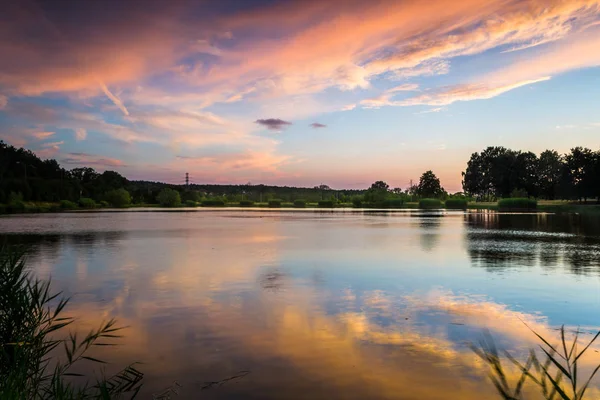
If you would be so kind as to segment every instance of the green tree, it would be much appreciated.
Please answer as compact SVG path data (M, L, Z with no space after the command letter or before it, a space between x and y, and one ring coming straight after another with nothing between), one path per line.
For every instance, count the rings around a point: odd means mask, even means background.
M424 172L420 179L417 191L420 196L426 198L437 198L442 196L445 192L440 183L439 179L431 170Z
M539 193L543 198L554 200L557 195L563 167L563 160L559 153L553 150L546 150L540 154L540 155L537 167L537 176L539 189Z
M389 194L389 186L386 182L382 181L377 181L371 185L364 197L364 201L372 203L377 203L381 202L385 200Z
M173 207L177 206L181 204L181 198L179 192L170 188L165 188L158 194L157 199L160 205L166 207Z
M131 197L128 191L122 188L121 189L111 190L105 194L105 200L110 204L115 207L125 207L131 203Z
M572 149L565 157L565 170L567 182L572 189L572 191L576 198L580 200L594 196L596 191L594 187L595 179L594 174L595 154L588 148L577 147Z

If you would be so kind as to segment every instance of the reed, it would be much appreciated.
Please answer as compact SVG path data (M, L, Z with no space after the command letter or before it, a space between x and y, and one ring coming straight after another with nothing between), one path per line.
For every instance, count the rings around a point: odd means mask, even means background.
M508 375L502 362L502 358L489 332L485 333L483 338L477 346L471 344L471 348L490 368L489 377L496 388L501 398L505 400L524 400L523 389L526 382L531 381L539 390L544 400L584 400L586 392L592 380L600 369L600 364L586 377L581 377L580 359L600 335L600 331L579 351L578 346L578 340L581 332L577 330L571 343L566 339L564 326L560 327L560 341L558 345L553 345L545 338L530 328L540 341L540 353L531 349L525 362L519 361L508 352L503 352L506 359L517 367L520 373L519 377L516 382L509 382Z
M51 294L49 281L43 281L33 277L25 264L24 251L4 246L0 250L0 303L2 307L0 314L0 399L107 399L127 397L133 398L141 389L143 374L132 364L115 375L108 377L101 374L94 377L93 381L83 375L72 371L80 364L91 363L99 366L107 362L90 356L90 351L97 346L107 346L114 345L114 339L119 338L122 328L116 326L115 320L109 320L82 338L71 332L65 339L55 339L59 334L74 321L71 317L63 317L63 312L69 301L58 293ZM53 354L63 348L65 361L59 361Z

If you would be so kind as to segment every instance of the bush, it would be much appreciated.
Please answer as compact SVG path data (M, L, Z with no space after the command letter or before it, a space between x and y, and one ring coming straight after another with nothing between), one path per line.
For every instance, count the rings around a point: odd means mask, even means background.
M77 204L68 200L62 200L59 202L61 210L62 209L73 209L77 208Z
M170 188L163 188L157 196L157 199L160 205L164 207L175 207L181 204L181 198L179 192Z
M108 207L109 205L109 203L107 201L103 200L102 199L99 203L100 206L103 207Z
M8 197L8 203L6 209L9 212L21 212L25 211L26 206L24 202L23 201L23 197L22 193L18 192L19 193L11 192Z
M335 206L335 202L332 200L321 200L318 202L318 206L322 208L332 208Z
M225 201L222 199L207 199L203 201L202 201L201 205L205 207L218 207L223 206L225 205Z
M523 198L505 198L507 199L502 199L498 201L498 208L501 210L535 210L537 207L537 201L533 199Z
M362 207L362 199L356 197L352 199L352 203L354 207L358 208Z
M239 203L240 206L245 207L249 207L254 205L254 201L250 200L241 200Z
M402 208L404 204L404 200L402 199L386 199L386 200L376 203L376 207L379 208Z
M196 201L192 200L186 200L185 203L186 207L197 207L197 205L198 205Z
M124 207L128 206L131 202L131 197L128 191L122 188L121 189L111 190L105 194L105 198L108 203L115 207Z
M440 200L438 199L433 199L427 198L419 201L419 208L422 209L437 209L441 208L442 205Z
M305 208L306 206L306 200L302 199L296 199L293 204L294 207L297 208Z
M463 209L461 210L467 209L468 204L468 200L467 199L459 198L450 198L445 201L445 207L448 209Z
M94 200L90 198L87 198L84 197L80 198L78 203L81 208L91 209L96 208L96 204Z
M281 207L282 200L278 199L273 199L268 201L268 206L274 208Z

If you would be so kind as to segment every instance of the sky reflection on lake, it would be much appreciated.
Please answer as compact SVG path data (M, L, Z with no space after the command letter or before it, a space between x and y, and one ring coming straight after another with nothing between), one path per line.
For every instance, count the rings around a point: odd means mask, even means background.
M118 365L137 359L148 376L144 397L160 391L176 380L182 385L180 398L196 398L203 386L234 376L241 376L201 392L205 398L349 398L452 399L496 398L492 386L485 379L485 369L466 344L479 339L483 329L489 329L501 346L520 352L536 343L527 325L552 338L558 325L580 326L588 332L600 328L600 227L598 219L575 216L446 212L361 213L337 212L314 213L235 211L177 213L90 213L3 217L0 221L0 234L14 241L31 243L31 262L41 276L52 276L55 287L74 297L68 310L79 318L77 327L86 330L113 316L128 327L123 344L108 357ZM584 363L589 366L600 362L599 348L594 348Z

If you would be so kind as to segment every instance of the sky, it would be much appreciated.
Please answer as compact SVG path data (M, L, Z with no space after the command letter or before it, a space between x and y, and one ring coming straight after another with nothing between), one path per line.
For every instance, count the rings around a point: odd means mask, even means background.
M449 192L461 191L461 175L471 154L488 146L501 146L538 153L549 148L563 153L576 146L600 148L600 0L344 0L312 1L238 0L56 1L24 0L3 3L0 19L0 140L35 151L41 158L55 158L67 169L88 165L98 170L115 170L130 178L183 184L186 171L193 183L269 184L303 186L326 184L334 188L365 188L378 179L394 187L406 188L426 170L433 170Z

